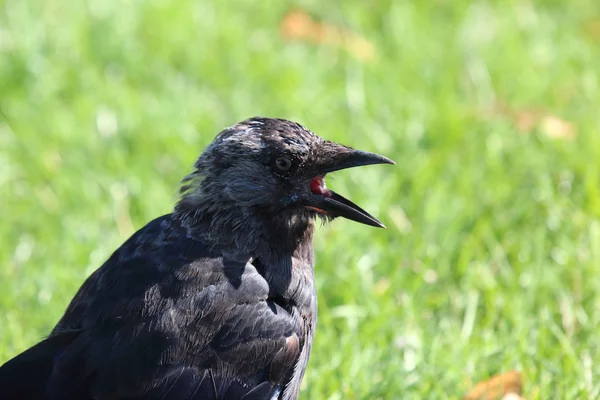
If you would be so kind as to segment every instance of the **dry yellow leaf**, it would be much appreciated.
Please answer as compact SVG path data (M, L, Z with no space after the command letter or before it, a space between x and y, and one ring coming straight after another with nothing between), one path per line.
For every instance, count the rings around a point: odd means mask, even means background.
M523 133L531 133L534 129L538 129L541 133L550 138L555 139L562 139L573 140L577 135L577 130L574 124L555 115L536 109L515 109L502 102L498 102L491 111L489 110L483 114L487 119L491 116L499 116L510 120L519 131Z
M576 132L574 124L564 120L552 115L547 115L542 117L540 124L540 128L543 133L547 136L553 138L559 138L572 139L576 136Z
M499 399L506 400L514 400L521 399L520 395L522 390L521 374L517 371L511 371L493 377L488 380L479 383L474 387L464 396L464 400L495 400Z
M341 47L345 49L356 58L362 61L369 61L374 59L375 55L375 48L371 42L355 33L346 29L340 28L328 23L316 21L304 11L295 10L286 14L280 26L282 37L287 40L302 40L319 44L326 44Z

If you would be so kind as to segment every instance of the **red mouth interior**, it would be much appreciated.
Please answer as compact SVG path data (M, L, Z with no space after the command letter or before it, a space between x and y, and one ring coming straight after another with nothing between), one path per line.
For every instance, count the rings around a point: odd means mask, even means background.
M310 182L310 189L313 194L322 195L322 196L331 197L331 193L327 188L324 181L323 177L319 176L313 178Z

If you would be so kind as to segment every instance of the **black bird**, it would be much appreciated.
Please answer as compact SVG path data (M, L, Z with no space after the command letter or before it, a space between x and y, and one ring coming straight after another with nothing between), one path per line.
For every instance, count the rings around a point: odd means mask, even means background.
M384 227L379 221L356 205L327 188L324 182L325 175L336 170L371 164L395 164L381 155L356 150L322 139L299 124L286 120L255 117L223 130L198 158L193 172L183 180L180 199L173 212L153 220L127 240L80 288L63 316L47 338L0 367L0 399L109 400L132 399L296 399L309 357L317 316L317 303L313 274L313 225L316 217L327 219L342 217L377 227Z

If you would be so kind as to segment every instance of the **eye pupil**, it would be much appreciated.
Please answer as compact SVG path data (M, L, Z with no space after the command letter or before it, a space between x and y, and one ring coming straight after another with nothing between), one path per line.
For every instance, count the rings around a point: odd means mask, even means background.
M275 160L275 164L278 169L282 171L286 171L290 169L292 164L290 159L286 157L279 157Z

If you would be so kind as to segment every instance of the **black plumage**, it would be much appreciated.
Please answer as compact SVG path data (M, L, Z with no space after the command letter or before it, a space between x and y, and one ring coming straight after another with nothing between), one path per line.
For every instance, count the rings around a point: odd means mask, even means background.
M374 226L383 226L362 209L325 187L323 178L328 172L360 165L394 162L382 156L355 150L322 139L300 125L289 121L256 117L240 123L221 132L199 158L192 173L184 179L180 200L172 213L155 219L133 235L97 270L86 280L49 336L45 340L0 366L0 397L10 399L102 400L125 399L296 399L309 357L316 321L317 303L313 275L312 223L317 216L329 219L341 216Z

